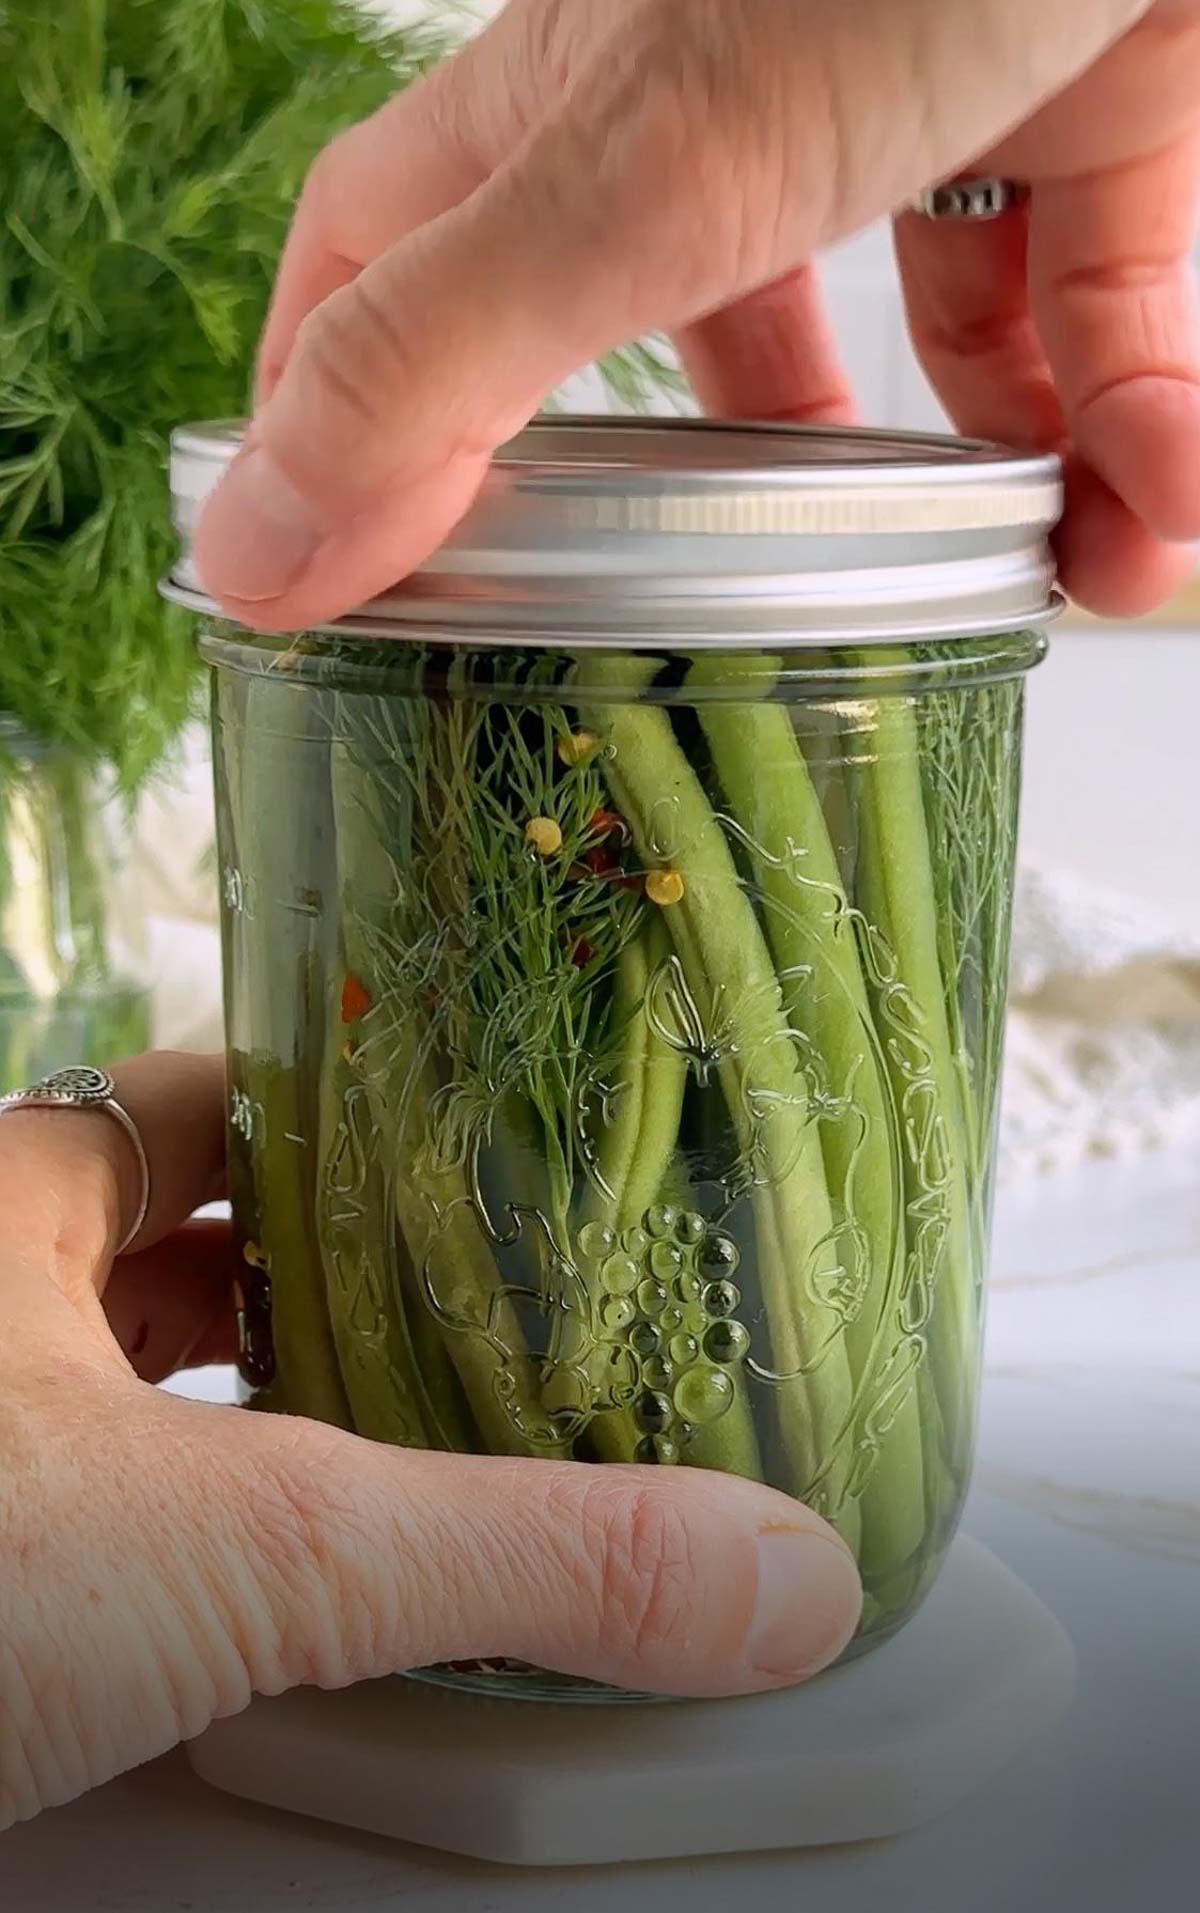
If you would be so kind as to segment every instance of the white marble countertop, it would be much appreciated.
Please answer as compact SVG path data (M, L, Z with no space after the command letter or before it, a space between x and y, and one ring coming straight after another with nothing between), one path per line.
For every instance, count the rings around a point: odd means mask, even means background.
M1036 1590L1069 1628L1079 1653L1080 1689L1071 1717L989 1790L933 1825L897 1841L806 1853L570 1873L516 1873L330 1829L241 1804L205 1789L178 1755L7 1836L0 1846L0 1903L18 1913L335 1913L420 1907L452 1913L642 1913L722 1913L738 1899L758 1913L815 1905L825 1912L1010 1913L1021 1908L1111 1913L1188 1903L1200 1857L1200 1176L1193 1161L1161 1155L1118 1167L1098 1162L1070 1176L1005 1193L998 1219L982 1440L967 1524Z

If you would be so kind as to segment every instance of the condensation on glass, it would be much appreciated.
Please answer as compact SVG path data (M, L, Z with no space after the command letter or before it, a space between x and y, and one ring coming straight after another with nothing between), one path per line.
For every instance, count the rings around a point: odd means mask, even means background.
M150 1039L149 966L140 911L131 881L128 807L111 776L85 763L71 749L38 741L0 715L0 1094L87 1058L102 1066L146 1048Z
M943 1560L967 1490L975 1422L1018 802L1023 674L1040 656L1053 597L1046 540L1060 504L1057 467L953 439L570 420L534 426L499 459L479 506L427 571L334 629L271 640L221 622L204 606L184 558L169 590L196 605L212 663L234 1203L242 1261L241 1371L259 1406L318 1417L383 1442L447 1450L734 1471L787 1490L830 1520L857 1554L867 1594L858 1648L883 1639L915 1610ZM203 427L177 436L174 486L183 539L237 432ZM564 1688L538 1671L498 1665L440 1671L437 1677L550 1694Z

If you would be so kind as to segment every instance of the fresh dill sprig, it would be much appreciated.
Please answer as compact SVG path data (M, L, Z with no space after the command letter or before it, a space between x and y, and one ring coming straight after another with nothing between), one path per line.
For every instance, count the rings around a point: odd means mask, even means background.
M6 196L0 228L0 707L38 740L68 745L87 760L112 763L130 787L155 763L190 709L197 672L186 620L162 609L155 588L173 553L164 453L170 428L184 419L227 416L243 409L252 357L294 197L316 152L336 129L365 115L436 57L444 41L428 26L392 32L344 0L75 0L66 8L35 0L6 0L0 11L0 165Z
M1011 927L1011 891L1016 851L1017 794L1022 708L1020 683L1008 681L980 688L973 697L952 689L929 694L921 713L922 760L941 961L951 1039L963 1086L965 1129L977 1177L990 1151L1002 1059ZM954 658L951 645L922 647L924 658Z
M561 706L473 702L451 695L448 700L342 699L340 722L352 736L359 775L373 780L393 817L410 817L427 881L415 887L401 863L393 871L394 906L386 927L368 935L374 959L373 988L406 1019L418 1003L428 1038L448 1045L456 1058L452 1081L429 1108L428 1147L434 1160L461 1163L488 1134L512 1094L531 1104L568 1157L574 1156L588 1083L609 1046L607 977L646 912L641 883L625 866L620 821L606 809L606 789L594 746L570 733ZM533 821L552 825L559 841L542 855L526 834ZM386 1019L375 1018L375 1044L391 1041Z
M599 367L605 388L621 410L632 413L642 413L655 408L661 399L673 413L685 413L693 409L688 386L667 342L655 335L619 349L608 356Z

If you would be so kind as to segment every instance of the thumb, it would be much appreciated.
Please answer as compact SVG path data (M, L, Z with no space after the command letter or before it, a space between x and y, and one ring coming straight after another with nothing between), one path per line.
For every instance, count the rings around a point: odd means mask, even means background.
M596 262L567 261L538 199L538 177L516 168L494 177L470 199L390 249L308 314L299 328L284 370L198 525L193 554L200 581L230 614L251 625L281 630L317 625L380 593L420 565L471 506L495 449L523 427L552 387L617 341L648 328L632 319L615 270L597 297ZM530 227L543 231L543 244L532 243Z
M684 327L799 265L815 247L886 211L958 165L1067 81L1146 8L1147 0L1091 0L1082 19L1032 0L997 3L871 0L685 9L653 1L621 19L532 133L471 195L386 251L303 320L284 372L200 523L194 554L200 580L240 621L282 631L320 623L374 596L421 563L472 503L495 448L525 423L548 390L585 362L646 329ZM470 82L481 95L505 87L504 71L481 57ZM870 141L850 141L843 130L860 123L877 129Z
M858 1572L843 1542L805 1507L759 1484L688 1469L661 1470L394 1451L307 1423L236 1416L238 1441L250 1560L217 1567L220 1549L206 1547L204 1557L225 1591L237 1587L246 1612L233 1618L239 1640L260 1642L260 1660L249 1669L254 1687L268 1692L305 1681L330 1687L448 1660L506 1657L628 1688L695 1697L751 1692L797 1682L838 1656L857 1627L861 1606ZM229 1507L224 1496L212 1531L229 1534Z

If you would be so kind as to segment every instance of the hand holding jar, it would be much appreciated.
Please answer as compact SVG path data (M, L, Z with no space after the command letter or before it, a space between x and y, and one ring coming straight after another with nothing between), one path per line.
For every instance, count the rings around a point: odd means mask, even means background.
M0 1330L6 1361L0 1410L0 1828L67 1799L195 1735L251 1698L304 1682L331 1687L448 1656L534 1655L578 1674L675 1691L720 1693L778 1686L833 1659L857 1624L859 1583L848 1551L818 1519L771 1489L680 1470L662 1474L389 1450L312 1423L184 1401L145 1386L187 1366L234 1359L233 1252L228 1223L182 1220L223 1189L225 1096L219 1059L151 1055L119 1071L118 1096L145 1140L153 1201L130 1254L112 1257L139 1205L137 1156L119 1124L104 1112L24 1110L0 1118Z
M205 583L239 621L295 632L369 599L432 552L472 502L492 455L564 375L649 327L668 328L708 409L752 418L846 420L852 408L809 262L815 250L965 168L1030 187L999 220L960 223L901 216L898 237L915 339L961 428L1067 454L1068 511L1058 546L1065 584L1085 603L1127 614L1164 597L1192 563L1200 405L1190 266L1198 178L1200 22L1192 5L1086 0L1068 10L1017 0L516 0L493 27L433 77L327 151L303 198L265 339L256 425L204 520L197 557ZM203 1730L212 1719L299 1681L331 1686L421 1663L500 1655L631 1687L700 1694L748 1691L797 1679L838 1656L859 1622L859 1584L849 1549L813 1514L759 1482L687 1468L640 1471L507 1456L399 1451L308 1420L200 1407L147 1387L180 1366L233 1353L232 1248L224 1225L184 1221L221 1187L224 1115L218 1066L157 1058L123 1070L118 1088L149 1150L154 1202L131 1255L113 1256L137 1207L136 1164L118 1125L99 1112L6 1115L0 1157L0 1316L7 1355L0 1419L0 1824L31 1814ZM635 703L615 761L652 768L677 747L666 720ZM888 872L884 827L905 817L882 784L860 804ZM751 754L740 734L711 745L731 785ZM790 728L773 757L790 803L799 788ZM259 765L251 827L281 798ZM906 744L889 755L916 790L921 759ZM964 1254L961 1294L973 1298L973 1262ZM934 945L917 969L936 978Z
M596 355L652 327L669 329L707 409L740 418L845 421L853 407L810 263L815 251L958 173L999 175L1030 189L1003 217L978 222L898 217L898 246L915 345L960 430L1066 456L1069 493L1057 550L1065 589L1096 611L1129 616L1168 596L1190 570L1200 525L1200 375L1191 253L1200 185L1200 16L1191 0L1084 0L1068 9L1025 0L516 0L458 57L325 151L304 191L264 341L255 431L205 520L198 552L204 582L233 614L267 629L302 629L363 602L426 558L471 502L494 449L530 417L549 388Z

